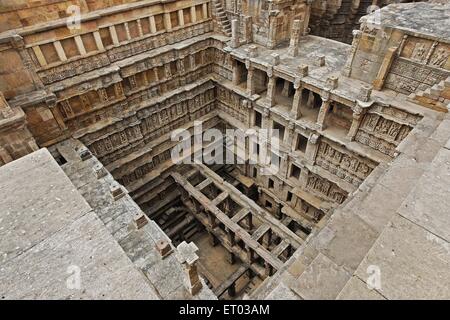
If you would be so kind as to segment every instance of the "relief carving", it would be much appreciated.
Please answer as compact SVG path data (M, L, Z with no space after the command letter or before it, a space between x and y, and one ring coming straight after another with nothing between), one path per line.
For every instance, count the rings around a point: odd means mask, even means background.
M429 65L436 66L442 68L444 67L450 56L450 51L445 48L438 48L431 57Z
M420 62L424 61L426 57L427 50L427 46L425 43L419 42L417 43L416 43L412 53L411 55L411 59Z

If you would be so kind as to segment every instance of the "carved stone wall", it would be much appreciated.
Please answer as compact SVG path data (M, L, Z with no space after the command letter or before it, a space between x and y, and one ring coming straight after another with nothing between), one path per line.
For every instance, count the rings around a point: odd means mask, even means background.
M310 191L320 196L320 197L324 197L333 201L339 204L343 203L348 195L346 191L343 190L335 184L315 174L310 173L307 180L307 184L306 188Z
M388 107L379 105L365 115L360 126L355 139L359 142L392 157L395 155L395 149L398 145L409 133L421 118L420 116L410 114L392 107Z
M362 182L373 170L378 164L371 160L350 152L344 148L337 146L331 142L322 139L319 144L316 160L317 165L343 180L356 186L359 186Z
M386 87L402 93L408 94L429 88L450 76L450 45L436 41L427 40L415 37L408 37L404 40L403 49L400 53L398 58L394 60L389 74L386 81Z

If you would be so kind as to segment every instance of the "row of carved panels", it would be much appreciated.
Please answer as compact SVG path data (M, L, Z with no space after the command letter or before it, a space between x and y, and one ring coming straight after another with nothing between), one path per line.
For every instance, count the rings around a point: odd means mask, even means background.
M395 147L407 136L412 129L412 125L415 125L421 118L421 117L390 106L386 106L376 105L373 110L372 110L364 116L356 138L356 141L388 155L392 156L394 155ZM228 96L233 106L241 106L234 97L238 93L228 94L222 93L222 97ZM380 115L375 113L371 113L372 111L386 114L386 117L395 118L404 123L412 123L410 126L385 118ZM229 109L224 108L229 114L234 115L229 105ZM234 117L239 118L240 114L239 112ZM365 132L371 133L369 135L362 134ZM244 119L241 115L241 121ZM228 90L224 88L223 91ZM359 179L363 177L358 176Z
M354 140L373 149L380 151L380 152L389 156L394 157L395 155L395 151L396 145L393 144L379 138L369 133L359 130L356 135Z
M196 60L207 61L207 63L218 63L219 61L215 59L216 57L225 54L214 46L218 45L217 40L206 38L193 43L183 48L170 49L169 51L158 51L157 54L152 55L144 59L140 58L140 59L130 63L119 63L119 67L121 68L121 75L125 77L163 65L172 62L188 62L192 65L192 60ZM183 63L179 64L183 66Z
M150 83L146 81L142 77L138 77L127 78L125 84L125 89L129 100L134 100L139 98L146 94L146 92L150 92L153 94L159 95L170 90L176 89L184 85L192 83L203 77L206 77L211 74L211 67L210 63L205 65L201 65L194 68L187 73L167 75L164 79L157 80ZM137 78L138 81L133 84L129 85L127 84L131 82L136 81ZM129 80L133 78L136 79L131 81Z
M450 65L449 61L450 57L450 47L448 44L440 43L436 41L414 37L407 37L400 55L405 58L410 59L419 63L431 66L437 68L448 69L450 72Z
M396 58L393 62L385 83L385 87L405 94L415 93L418 90L423 90L423 87L430 87L444 80L450 75L450 71L443 70L434 68L415 62L402 58Z
M89 88L94 88L94 86L89 83L83 83L78 91L79 94L71 98L69 103L67 99L60 102L66 104L61 109L66 119L70 117L77 116L96 108L96 105L102 106L102 105L110 100L124 95L129 96L129 100L135 99L135 97L143 94L142 90L149 89L153 95L158 95L164 92L178 87L183 83L190 83L197 80L202 76L206 76L211 72L211 68L204 68L209 66L210 62L206 62L205 64L199 66L194 70L186 74L181 75L167 74L162 75L163 79L158 80L153 83L141 83L141 91L133 93L135 90L128 85L130 80L122 80L116 84L89 91ZM70 103L71 103L80 104L84 106L77 112L70 111ZM59 96L69 96L64 92L60 92ZM157 87L157 91L156 93L153 87ZM113 87L112 94L109 89ZM167 71L168 68L164 68L163 71ZM66 108L68 111L64 112Z
M316 161L319 166L344 179L342 175L346 176L350 175L350 179L355 178L360 181L365 179L378 164L366 158L362 158L361 156L357 156L351 152L348 151L342 152L333 147L331 144L327 143L322 140L319 145L316 157ZM336 167L339 168L335 173ZM348 182L353 183L353 180Z
M195 114L198 109L202 109L207 104L214 103L215 98L214 89L210 89L195 96L191 99L175 104L168 105L167 107L151 114L144 118L138 117L131 123L123 121L119 127L127 129L118 132L114 131L110 134L97 136L97 140L93 140L94 136L92 134L81 139L88 147L92 147L96 156L100 157L126 144L145 137L149 135L154 135L162 127L175 121L180 118L184 117L190 113ZM126 130L129 135L127 140ZM117 128L117 124L113 127ZM172 128L176 129L177 127Z
M324 178L318 175L311 173L309 173L307 180L306 188L311 191L322 197L324 197L337 203L342 204L348 196L347 192L343 190L335 184Z
M157 113L174 105L180 104L185 101L188 102L189 112L194 112L196 107L195 102L196 96L203 96L203 101L208 101L212 99L214 92L209 91L214 88L210 82L205 82L195 87L188 91L176 92L160 102L156 102L140 110L136 113L129 115L131 116L124 117L124 109L114 110L107 114L107 118L111 118L121 116L121 121L102 128L83 136L84 142L85 144L89 144L97 140L114 133L122 130L122 128L131 125L137 121L141 121L149 117L153 114Z
M194 101L195 105L195 110L190 110L187 102L169 107L161 112L156 113L142 121L141 131L143 132L144 136L151 134L157 129L169 123L178 118L187 114L195 114L199 110L203 110L205 105L210 105L215 103L214 95L207 91L204 95L200 95L189 101Z
M422 118L422 116L416 114L412 114L408 112L391 106L378 104L373 105L370 110L373 113L377 113L385 115L387 117L391 117L397 120L402 123L406 123L410 125L411 126L415 126Z
M162 84L155 88L150 88L135 94L129 97L124 101L117 103L117 100L113 100L111 105L108 105L107 102L103 102L97 106L91 106L91 109L85 108L81 110L82 112L72 116L70 120L66 120L66 123L70 130L75 131L86 127L104 119L118 117L123 117L124 113L133 110L141 108L142 104L147 103L152 99L160 97L165 93L179 88L181 81L179 78L175 78ZM195 71L186 76L183 81L190 82L194 82L206 77L209 73L209 68L205 67ZM70 105L60 103L58 106L64 117L67 117L67 108L70 108ZM146 108L155 109L153 104ZM182 99L182 97L178 97L178 99ZM156 110L151 111L155 112Z
M358 131L364 131L370 134L388 142L394 145L398 145L409 133L412 129L411 127L385 118L377 114L369 113L365 115L360 127Z
M171 148L158 155L153 156L152 161L147 162L135 169L128 173L123 174L117 179L126 186L133 182L137 181L145 175L149 173L156 167L161 163L165 161L170 159ZM196 118L198 118L210 112L210 106L208 106L203 109L198 111ZM184 124L193 119L189 118L185 118L185 123L180 124ZM208 127L207 123L205 127ZM122 168L120 171L124 171Z
M209 104L193 113L186 115L175 120L162 127L150 132L142 138L138 139L133 143L139 147L131 149L128 145L117 145L118 148L113 150L106 155L100 158L100 161L106 165L114 161L121 159L125 156L146 146L164 135L174 131L187 123L199 118L211 112L214 108L214 104ZM139 132L142 134L142 131Z
M219 110L223 111L224 112L229 115L238 120L242 123L246 124L248 121L249 116L248 112L243 111L239 111L227 105L220 102L219 102L218 106Z
M173 31L170 38L165 34L156 35L156 36L120 46L98 54L83 58L52 68L47 69L38 73L44 84L49 84L91 71L109 65L114 62L154 49L156 49L168 44L181 41L200 35L207 33L212 31L212 24L209 22L208 22L185 28L181 30Z

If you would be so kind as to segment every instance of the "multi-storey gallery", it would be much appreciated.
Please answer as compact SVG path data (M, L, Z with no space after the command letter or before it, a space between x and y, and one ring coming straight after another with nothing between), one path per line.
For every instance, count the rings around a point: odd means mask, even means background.
M406 299L450 298L450 116L450 5L449 1L263 0L68 0L28 1L0 1L0 191L0 299ZM205 154L223 161L205 162Z

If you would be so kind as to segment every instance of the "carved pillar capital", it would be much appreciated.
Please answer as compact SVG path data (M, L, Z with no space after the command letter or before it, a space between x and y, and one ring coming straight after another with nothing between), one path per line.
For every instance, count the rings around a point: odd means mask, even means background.
M298 77L296 78L295 79L293 84L294 88L294 89L299 90L297 89L302 89L303 84L301 80L302 79Z

